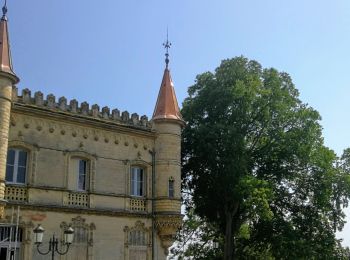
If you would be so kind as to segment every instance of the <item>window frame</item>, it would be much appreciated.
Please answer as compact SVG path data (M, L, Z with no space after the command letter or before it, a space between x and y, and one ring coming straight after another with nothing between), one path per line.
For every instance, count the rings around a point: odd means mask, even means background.
M28 162L30 158L29 155L29 151L20 147L9 147L7 151L7 156L11 149L15 152L13 165L10 165L8 161L6 160L5 180L7 184L16 185L26 185L28 181L29 162ZM18 182L18 170L19 168L23 168L25 169L24 178L24 182ZM25 166L19 165L19 156L20 152L24 152L26 154L25 161ZM8 181L7 178L7 166L9 166L9 165L13 167L12 180L13 181Z
M168 197L171 198L175 198L175 183L174 178L170 177L168 181ZM170 188L171 186L172 184L172 189Z
M69 151L64 155L66 156L65 167L64 181L66 189L72 192L94 192L95 188L94 183L96 171L96 163L97 157L93 155L83 151ZM85 186L85 190L79 190L78 185L79 169L74 167L73 160L86 160L86 173ZM76 165L79 167L79 164Z
M129 259L130 255L136 250L137 251L142 251L146 257L142 259L151 259L152 250L152 228L150 227L146 227L144 223L140 221L136 221L136 222L133 227L125 226L123 230L124 232L124 253L125 251L124 259ZM133 244L132 243L132 238L130 237L133 231L138 231L142 234L143 238L142 237L143 242L142 245L138 244L139 243Z
M88 186L89 186L88 180L89 176L89 160L88 160L84 158L76 157L71 159L75 159L78 161L77 178L76 180L77 182L76 190L81 192L85 192L89 190ZM80 187L80 180L81 174L80 169L80 163L83 162L84 162L84 174L81 175L84 176L84 186L82 190Z
M130 196L139 198L146 197L147 194L146 189L147 186L146 185L147 178L146 177L146 171L144 167L137 165L132 165L130 169ZM141 173L142 175L142 179L140 180L137 176L135 181L134 174L135 173ZM141 186L141 194L138 194L138 188L139 188L138 184L141 183L140 188ZM141 171L138 171L134 172L134 169L137 169Z

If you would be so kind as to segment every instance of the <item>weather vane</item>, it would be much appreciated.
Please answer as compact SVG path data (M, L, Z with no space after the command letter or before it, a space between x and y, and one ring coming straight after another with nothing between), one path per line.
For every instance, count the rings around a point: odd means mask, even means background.
M169 60L169 49L171 46L171 42L169 42L168 37L168 27L167 30L167 36L165 44L164 42L163 45L166 50L166 55L165 53L166 58L165 60L166 64L166 68L168 68Z
M6 18L7 10L7 0L4 1L4 6L2 7L3 17L4 18Z

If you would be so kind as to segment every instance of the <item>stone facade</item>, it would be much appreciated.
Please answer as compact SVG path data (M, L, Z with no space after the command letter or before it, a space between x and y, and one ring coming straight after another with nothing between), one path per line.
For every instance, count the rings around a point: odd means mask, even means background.
M91 106L86 102L80 103L76 100L67 101L65 97L57 98L51 94L45 96L40 92L33 93L28 89L24 89L19 93L15 85L19 79L13 71L9 46L6 13L8 9L4 6L0 26L0 220L0 259L4 259L10 251L15 253L17 259L48 259L49 255L40 255L34 241L33 229L40 223L45 229L42 251L47 251L49 239L54 236L61 241L65 231L71 226L74 230L74 240L66 255L56 255L56 259L79 260L83 259L92 260L116 259L135 260L165 259L176 232L181 225L181 191L180 154L182 121L168 67L169 60L166 52L166 67L154 114L150 121L147 117L126 111L122 112L95 104ZM64 250L60 243L59 249Z
M74 100L67 103L65 98L61 98L56 103L54 95L48 95L45 100L39 91L32 96L28 89L24 89L20 95L14 86L12 96L12 108L6 111L10 117L9 121L8 149L18 149L27 153L25 183L6 183L5 192L7 221L9 221L13 207L20 206L20 227L26 235L25 241L22 240L20 249L21 259L46 259L39 255L33 242L32 228L39 223L46 229L43 247L53 233L61 235L65 226L71 225L75 229L74 221L79 219L83 228L84 238L77 244L73 243L68 255L60 258L65 259L165 259L168 247L172 244L176 232L181 224L180 157L181 125L173 122L149 122L146 116L131 115L126 111L120 114L118 110L111 110L106 107L100 110L96 104L90 108L86 102L79 104ZM142 168L145 174L144 183L145 190L143 196L131 196L131 171L132 167ZM86 191L77 190L77 176L74 161L77 157L88 162ZM144 239L140 242L130 241L130 233L138 228ZM174 194L169 198L169 180L174 183Z

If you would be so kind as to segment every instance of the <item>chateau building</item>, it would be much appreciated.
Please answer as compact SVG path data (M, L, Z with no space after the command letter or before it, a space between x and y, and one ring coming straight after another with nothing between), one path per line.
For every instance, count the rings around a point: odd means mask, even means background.
M39 223L45 228L44 237L39 249L46 251L50 237L54 234L59 238L59 243L68 225L74 229L74 239L67 254L62 256L55 255L56 259L96 259L100 260L119 259L141 260L152 259L165 259L177 230L181 225L180 160L181 130L183 123L176 98L173 84L168 66L168 51L166 55L166 65L157 101L152 119L139 115L99 106L73 100L68 101L65 97L56 98L52 93L45 97L41 92L32 93L27 89L18 92L16 85L19 80L12 67L6 14L8 9L4 6L0 26L0 215L1 219L0 232L0 259L4 259L13 249L17 259L49 259L39 253L35 244L33 230ZM15 223L17 218L18 227L14 230L9 223Z

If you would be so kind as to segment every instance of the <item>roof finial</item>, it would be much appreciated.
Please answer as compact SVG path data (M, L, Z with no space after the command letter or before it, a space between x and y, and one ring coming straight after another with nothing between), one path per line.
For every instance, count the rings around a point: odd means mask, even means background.
M3 15L1 19L6 20L7 20L7 19L6 15L8 10L7 7L7 0L4 1L4 6L2 8Z
M165 57L166 57L165 61L166 65L166 69L168 69L169 59L169 49L171 46L171 42L169 42L168 37L168 27L167 29L167 38L165 43L163 43L163 45L166 50L166 52Z

